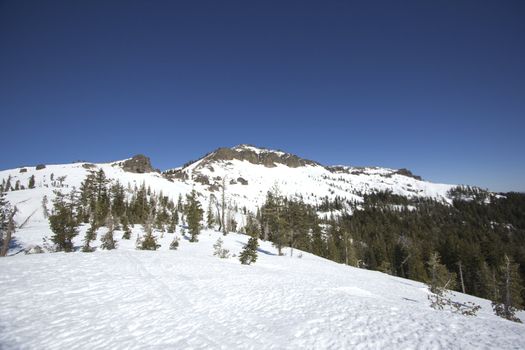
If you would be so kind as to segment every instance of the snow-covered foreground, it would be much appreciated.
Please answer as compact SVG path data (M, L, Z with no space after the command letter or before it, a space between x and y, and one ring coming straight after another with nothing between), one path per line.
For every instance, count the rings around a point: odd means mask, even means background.
M190 243L182 238L178 251L166 250L173 235L167 234L160 240L164 247L154 252L133 250L133 241L121 242L118 250L89 253L22 254L0 259L0 349L227 349L240 348L263 349L476 349L525 349L525 327L493 316L488 301L458 294L456 300L475 302L483 306L477 317L468 317L431 309L427 300L427 290L423 284L374 272L341 265L304 253L294 251L294 256L275 256L275 250L267 243L262 241L258 261L252 266L241 265L236 257L221 259L213 256L212 245L221 234L207 230L200 237L200 243ZM225 239L225 247L237 255L248 237L230 233Z

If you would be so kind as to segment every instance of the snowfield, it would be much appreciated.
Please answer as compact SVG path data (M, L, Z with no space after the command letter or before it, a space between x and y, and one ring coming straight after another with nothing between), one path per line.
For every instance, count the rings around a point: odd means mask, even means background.
M277 256L274 248L268 242L261 242L257 263L249 266L241 265L236 257L221 260L213 255L212 244L223 234L205 230L199 237L199 243L191 243L182 237L178 251L167 250L174 234L159 235L160 251L138 251L134 249L135 237L142 232L136 227L130 241L119 241L118 250L89 253L20 254L0 259L0 349L13 349L521 349L525 348L525 326L493 316L489 301L457 293L455 299L459 301L472 301L483 306L477 317L468 317L430 308L425 285L381 273L345 266L294 249L293 256L285 249L286 256ZM237 256L248 237L232 233L224 237L224 246Z

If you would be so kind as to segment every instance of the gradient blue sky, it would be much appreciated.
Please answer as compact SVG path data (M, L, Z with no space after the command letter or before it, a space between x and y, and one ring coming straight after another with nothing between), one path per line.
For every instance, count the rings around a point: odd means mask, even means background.
M151 157L155 166L164 169L174 167L216 148L244 143L282 149L325 164L371 165L408 168L434 182L473 184L499 191L525 190L525 1L278 1L16 1L0 1L0 169L27 164L68 162L76 160L111 161L142 152Z

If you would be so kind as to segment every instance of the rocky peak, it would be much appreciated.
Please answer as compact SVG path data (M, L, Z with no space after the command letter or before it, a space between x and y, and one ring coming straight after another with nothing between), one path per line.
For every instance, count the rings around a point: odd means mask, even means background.
M304 159L292 154L279 151L266 149L244 144L229 148L220 148L205 157L205 164L214 161L227 161L237 159L235 160L247 161L253 164L263 165L266 167L274 167L278 164L282 164L294 168L309 165L319 165L319 163L309 160Z
M150 158L142 154L138 154L129 159L118 164L122 166L124 171L135 173L147 173L155 171L151 164Z

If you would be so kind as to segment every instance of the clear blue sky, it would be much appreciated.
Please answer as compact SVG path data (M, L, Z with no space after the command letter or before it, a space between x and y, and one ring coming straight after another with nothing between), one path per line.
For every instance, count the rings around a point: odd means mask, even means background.
M164 169L178 166L218 147L247 143L289 151L325 164L371 165L407 168L431 181L472 184L500 191L525 189L525 0L514 1L378 1L44 1L0 1L0 169L28 164L69 162L74 160L111 161L142 152L151 157L155 166Z

